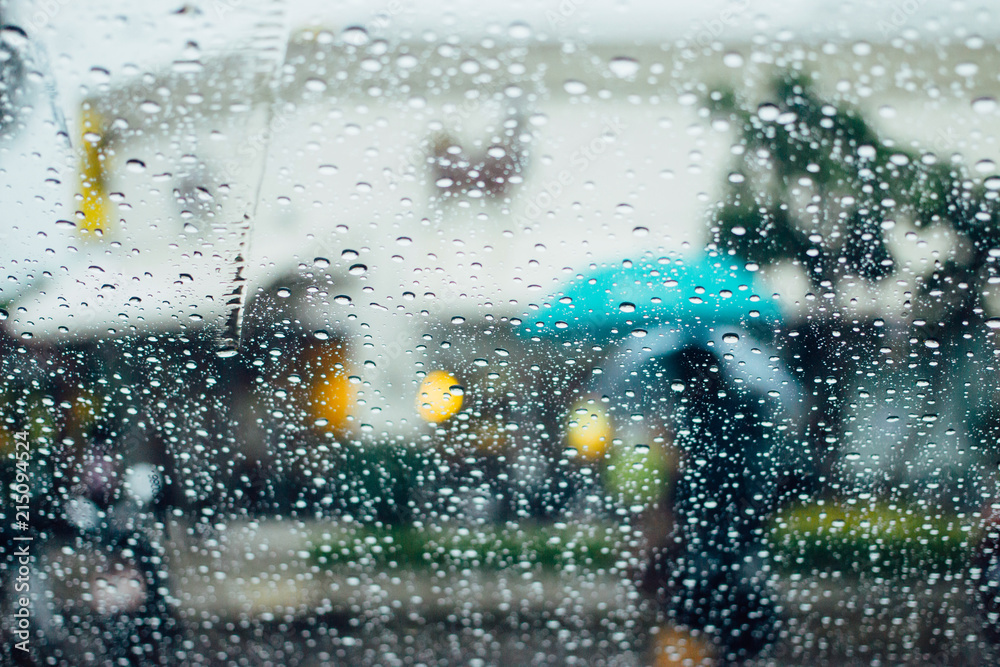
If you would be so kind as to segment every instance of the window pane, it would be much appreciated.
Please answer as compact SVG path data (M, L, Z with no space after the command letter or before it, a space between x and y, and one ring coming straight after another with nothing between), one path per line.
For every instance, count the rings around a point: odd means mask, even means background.
M281 0L10 2L0 5L0 264L0 444L5 553L0 572L4 664L83 665L996 664L1000 635L999 352L997 36L989 6L939 0L846 3L722 1L370 3Z

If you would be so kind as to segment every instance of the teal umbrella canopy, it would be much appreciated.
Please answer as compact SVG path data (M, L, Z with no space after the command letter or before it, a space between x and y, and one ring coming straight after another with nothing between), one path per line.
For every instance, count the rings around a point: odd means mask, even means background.
M612 339L632 334L641 336L651 329L668 326L689 327L722 325L773 326L780 324L782 315L770 295L764 292L755 273L747 269L743 261L735 257L704 254L692 257L647 255L637 259L602 265L580 274L544 303L524 316L519 330L520 334L562 338Z

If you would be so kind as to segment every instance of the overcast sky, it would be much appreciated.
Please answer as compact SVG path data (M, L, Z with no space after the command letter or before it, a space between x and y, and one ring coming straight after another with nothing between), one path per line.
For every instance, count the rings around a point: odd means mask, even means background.
M894 37L902 27L914 27L927 39L939 34L957 38L964 32L1000 34L994 2L957 0L625 0L241 0L49 0L45 2L14 0L11 6L15 19L51 36L60 33L66 46L82 41L97 51L112 50L120 57L142 58L149 44L142 30L120 31L125 19L134 26L153 16L162 24L162 16L187 7L178 20L200 16L202 21L238 34L242 20L260 15L260 8L283 6L289 26L293 28L318 21L337 29L354 23L392 34L432 30L440 34L484 35L492 26L504 28L517 21L531 25L535 36L563 37L584 36L601 41L657 40L674 39L706 30L725 39L746 38L756 32L775 35L786 29L785 39L809 40L817 37L878 40ZM99 38L110 31L117 33L113 43ZM169 32L171 25L162 25L161 35Z

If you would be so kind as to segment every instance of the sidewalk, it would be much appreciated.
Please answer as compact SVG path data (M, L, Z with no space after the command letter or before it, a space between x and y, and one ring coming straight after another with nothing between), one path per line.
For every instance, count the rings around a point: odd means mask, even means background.
M328 522L271 521L233 523L199 544L179 539L170 544L171 587L184 617L192 621L210 618L219 626L272 627L290 643L303 642L302 629L311 628L324 638L305 652L341 657L345 664L382 664L369 653L374 646L418 649L428 656L481 656L482 664L533 664L536 653L572 665L577 655L583 664L642 664L648 629L664 622L652 605L641 599L631 582L619 574L556 571L533 567L503 570L375 569L360 562L332 570L314 565L308 549L332 529ZM877 664L1000 665L1000 653L982 637L972 584L960 575L908 580L794 574L778 577L777 584L788 619L785 636L765 665Z

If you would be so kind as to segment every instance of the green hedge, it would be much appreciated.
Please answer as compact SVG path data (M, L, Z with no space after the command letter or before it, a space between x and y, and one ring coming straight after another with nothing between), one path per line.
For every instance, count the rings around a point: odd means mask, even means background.
M588 570L612 566L623 553L619 541L622 534L617 528L598 525L581 528L557 528L532 524L511 528L482 526L473 529L405 526L380 529L362 527L341 529L341 534L312 547L311 556L319 566L334 567L355 563L371 566L396 567L425 567L433 565L496 570L528 565L546 568L563 568L572 564Z
M927 507L923 508L884 503L859 505L816 503L784 509L772 521L769 539L772 554L784 567L794 570L832 569L847 572L875 572L895 576L918 576L930 572L953 572L962 569L967 562L975 539L971 522L961 516Z
M923 508L887 504L863 505L817 503L787 508L773 517L766 541L773 558L785 570L804 572L823 570L862 573L878 573L885 576L921 576L929 572L955 572L966 566L977 535L970 520L959 515ZM571 564L586 570L611 567L625 557L640 555L624 543L625 534L613 523L567 526L527 523L515 527L483 526L468 528L406 525L375 528L364 526L338 527L311 548L312 561L323 567L336 568L358 563L367 567L421 567L438 566L501 569L523 567L563 568Z

